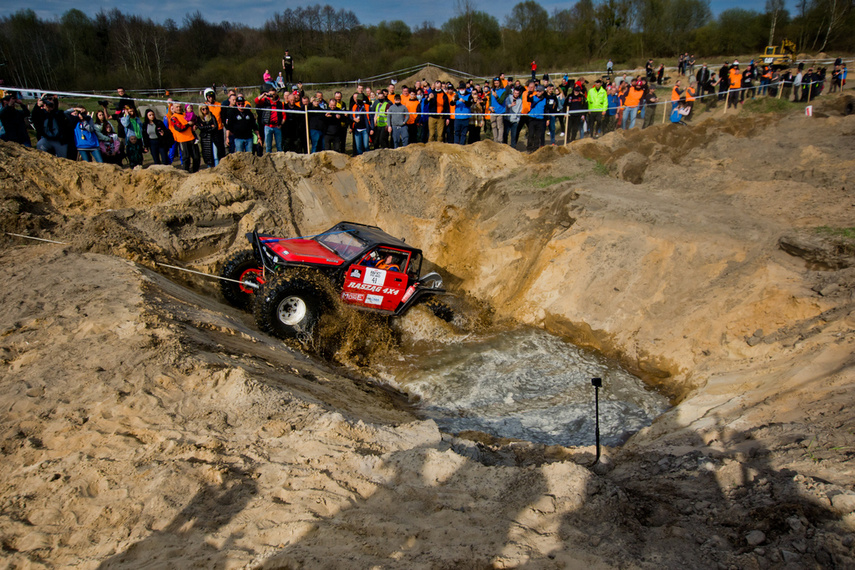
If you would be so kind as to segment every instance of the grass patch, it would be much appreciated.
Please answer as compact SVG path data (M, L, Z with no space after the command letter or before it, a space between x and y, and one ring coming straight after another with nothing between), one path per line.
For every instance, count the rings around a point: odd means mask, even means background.
M609 176L609 167L605 164L597 160L593 169L596 174L603 176Z
M744 105L745 110L752 113L761 113L765 114L770 113L786 113L795 109L803 108L805 106L789 101L784 98L779 99L774 97L763 96L746 101Z
M814 229L817 234L823 235L831 237L842 238L843 240L855 242L855 227L842 227L838 228L827 226L822 226Z

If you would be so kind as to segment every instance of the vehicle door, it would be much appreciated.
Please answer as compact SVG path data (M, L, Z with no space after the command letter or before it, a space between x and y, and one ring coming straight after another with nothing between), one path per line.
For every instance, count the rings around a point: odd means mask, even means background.
M346 303L363 307L393 312L397 309L407 289L409 280L407 270L411 260L411 252L394 248L380 246L366 253L347 269L341 299Z

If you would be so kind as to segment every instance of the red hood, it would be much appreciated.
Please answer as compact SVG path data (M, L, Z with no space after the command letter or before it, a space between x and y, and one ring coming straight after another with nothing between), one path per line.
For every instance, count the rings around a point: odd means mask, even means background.
M292 239L270 240L265 239L263 243L284 260L290 262L300 262L336 266L344 264L344 260L331 250L316 241L307 239Z

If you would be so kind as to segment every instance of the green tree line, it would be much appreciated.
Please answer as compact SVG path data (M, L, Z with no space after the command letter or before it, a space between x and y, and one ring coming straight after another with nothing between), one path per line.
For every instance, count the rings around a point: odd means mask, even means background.
M768 43L779 44L785 37L795 42L799 52L855 52L855 0L799 0L794 14L785 10L783 0L767 0L764 12L733 8L712 16L708 0L579 0L567 8L549 12L534 0L517 3L503 22L479 8L474 0L455 0L454 15L438 28L430 21L412 28L402 21L383 21L370 25L361 23L352 11L317 4L276 13L259 29L232 22L210 23L200 11L186 15L180 24L170 19L161 23L114 9L90 17L75 8L52 20L40 19L33 10L23 9L0 20L0 77L7 83L39 89L106 90L121 85L133 89L217 85L257 85L265 68L276 76L284 49L288 48L297 60L295 78L308 82L333 82L351 80L430 62L478 75L525 71L530 60L536 60L541 69L573 70L600 64L610 57L618 65L640 65L648 58L670 58L687 51L700 58L722 55L759 54Z

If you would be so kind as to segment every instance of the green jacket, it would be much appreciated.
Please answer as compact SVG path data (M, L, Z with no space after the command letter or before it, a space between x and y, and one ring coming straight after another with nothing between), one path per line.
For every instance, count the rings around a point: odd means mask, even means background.
M587 93L588 111L603 111L607 109L608 103L608 97L606 89L600 87L599 89L593 88L589 89Z

